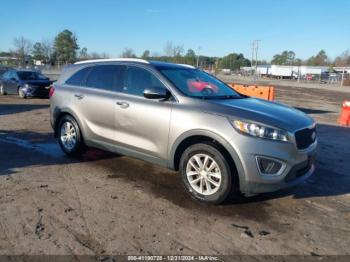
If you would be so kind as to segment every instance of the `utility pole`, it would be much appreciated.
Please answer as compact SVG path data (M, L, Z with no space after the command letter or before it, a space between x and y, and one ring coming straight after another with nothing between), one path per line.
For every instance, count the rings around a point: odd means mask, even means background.
M252 53L251 54L251 70L253 74L253 64L255 49L255 39L251 44Z
M257 73L258 58L258 54L259 44L260 40L256 40L256 45L255 60L255 72Z
M258 58L259 42L262 40L253 40L251 46L252 50L251 67L253 70L253 65L254 59L255 57L255 76L257 73Z

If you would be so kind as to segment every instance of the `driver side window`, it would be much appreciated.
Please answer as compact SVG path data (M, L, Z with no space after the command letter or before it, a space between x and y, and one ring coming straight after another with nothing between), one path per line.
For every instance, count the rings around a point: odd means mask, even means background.
M128 67L126 74L125 82L123 88L122 92L125 93L134 95L139 96L143 96L144 90L152 87L165 88L162 82L150 72L144 69L137 67Z

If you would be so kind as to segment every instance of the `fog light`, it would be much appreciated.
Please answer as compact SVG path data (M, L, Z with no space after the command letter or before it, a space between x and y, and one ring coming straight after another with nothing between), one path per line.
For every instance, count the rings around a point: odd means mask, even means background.
M264 157L257 157L257 163L259 170L261 174L270 175L279 175L283 172L284 168L284 163L278 160Z

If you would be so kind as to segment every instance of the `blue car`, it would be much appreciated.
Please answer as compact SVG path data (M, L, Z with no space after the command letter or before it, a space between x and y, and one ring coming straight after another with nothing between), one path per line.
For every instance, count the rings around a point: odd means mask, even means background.
M21 98L34 97L49 97L49 89L52 82L49 78L42 74L36 71L32 70L20 70L10 69L3 74L0 78L0 95L13 94L18 94Z

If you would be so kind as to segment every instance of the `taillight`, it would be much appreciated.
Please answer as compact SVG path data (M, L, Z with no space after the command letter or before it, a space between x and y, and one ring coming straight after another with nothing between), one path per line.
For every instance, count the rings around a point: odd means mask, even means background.
M55 89L53 85L51 85L49 91L49 98L50 98L54 95Z

